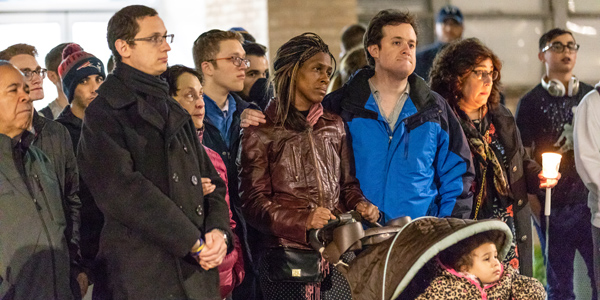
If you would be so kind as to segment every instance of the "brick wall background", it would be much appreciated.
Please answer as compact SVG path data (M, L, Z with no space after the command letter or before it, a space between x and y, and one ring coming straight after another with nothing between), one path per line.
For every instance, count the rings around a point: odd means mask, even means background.
M357 14L357 0L306 0L302 1L292 0L268 0L269 22L269 44L271 63L278 48L292 37L307 32L313 32L319 35L329 46L334 57L339 57L340 48L339 43L340 35L343 28L358 21Z

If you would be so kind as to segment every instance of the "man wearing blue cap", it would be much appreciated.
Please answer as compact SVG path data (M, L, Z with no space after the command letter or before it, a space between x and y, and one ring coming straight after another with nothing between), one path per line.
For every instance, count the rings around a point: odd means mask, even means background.
M415 73L422 77L427 81L429 78L429 73L436 55L440 51L449 43L462 38L464 28L463 25L463 16L458 7L450 5L446 5L439 11L436 21L435 33L438 41L424 48L416 54L417 63L416 64Z

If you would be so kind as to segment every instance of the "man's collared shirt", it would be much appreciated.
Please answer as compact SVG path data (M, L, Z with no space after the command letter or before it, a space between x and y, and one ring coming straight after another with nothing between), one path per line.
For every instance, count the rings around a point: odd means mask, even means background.
M236 102L232 95L228 94L226 102L223 109L218 106L215 101L205 94L204 93L204 98L206 110L206 116L210 121L219 131L223 140L229 148L230 142L231 126L233 118L233 115L236 110Z
M400 96L395 105L389 116L385 116L381 110L382 102L379 91L370 78L368 81L371 92L376 102L378 107L379 107L380 113L388 123L392 132L394 131L394 127L403 108L405 103L409 96L410 88L410 84L407 82L405 89Z

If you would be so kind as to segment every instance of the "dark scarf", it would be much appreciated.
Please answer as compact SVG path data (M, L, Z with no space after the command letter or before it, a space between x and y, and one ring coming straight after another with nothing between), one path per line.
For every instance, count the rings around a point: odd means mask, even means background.
M155 100L148 100L149 104L157 110L165 120L167 120L168 112L167 99L170 99L169 91L169 87L166 81L157 76L150 75L121 62L118 62L113 74L123 82L125 86L143 95L145 99L152 98Z
M453 108L455 113L458 117L459 121L468 141L478 176L474 182L476 186L475 193L475 209L474 218L476 219L480 213L480 209L482 205L491 206L491 203L484 203L489 194L488 187L493 186L497 195L504 198L509 195L509 182L504 168L490 145L492 141L491 138L495 131L495 127L488 112L488 107L485 105L482 112L483 117L480 124L484 130L482 134L465 112L456 106ZM489 185L486 181L492 179L494 185Z

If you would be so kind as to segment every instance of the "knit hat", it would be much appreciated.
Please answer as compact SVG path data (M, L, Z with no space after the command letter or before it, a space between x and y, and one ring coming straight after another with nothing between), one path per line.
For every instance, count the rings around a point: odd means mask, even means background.
M63 90L70 104L73 101L74 91L81 80L91 75L101 75L102 77L106 77L103 63L97 58L91 54L83 51L83 50L78 44L72 43L67 46L63 51L62 57L63 59L58 68L58 73L61 78L63 85Z

